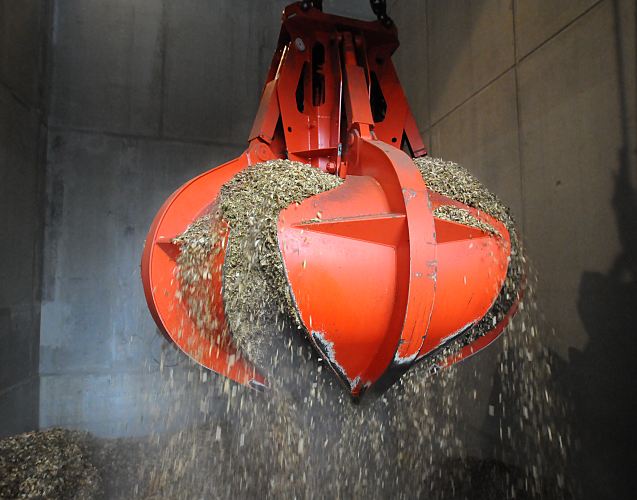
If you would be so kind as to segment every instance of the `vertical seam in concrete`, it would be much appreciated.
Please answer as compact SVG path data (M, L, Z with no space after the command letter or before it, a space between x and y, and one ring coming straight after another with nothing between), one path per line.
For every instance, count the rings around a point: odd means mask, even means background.
M519 181L521 209L519 225L521 226L521 232L523 235L525 231L526 215L526 209L524 183L524 168L522 150L522 136L521 129L520 106L518 71L518 50L517 41L516 18L516 0L511 0L512 12L512 23L513 37L514 59L514 64L513 68L514 74L515 98L516 116L517 138L518 144L517 148L519 173Z
M50 18L49 13L52 8L50 2L43 2L40 11L40 24L39 29L40 37L39 46L38 89L38 117L41 124L46 124L48 117L48 85L47 70L49 65L47 60L48 56L48 50L50 30Z
M39 386L41 331L42 299L46 205L46 198L45 189L47 177L48 143L48 131L49 115L51 108L51 85L53 45L57 2L42 1L40 5L41 24L39 28L40 48L38 75L38 104L37 108L38 124L36 135L36 145L38 149L36 160L36 177L35 184L37 205L39 214L37 224L34 229L37 234L34 244L31 268L34 279L34 289L32 295L32 327L35 331L34 344L31 348L31 376L29 380L35 383L35 399L33 409L34 422L39 426L40 416L40 395Z
M44 295L45 263L46 225L48 221L47 210L47 185L49 180L48 161L48 138L50 118L52 111L52 103L53 97L52 86L54 70L54 48L56 40L58 5L57 1L45 2L46 8L46 22L43 28L45 43L44 65L41 77L44 87L42 98L45 102L43 119L44 123L43 137L39 138L41 151L40 156L39 194L40 212L40 223L38 228L40 240L38 278L38 332L36 374L37 383L36 388L37 405L35 411L35 418L40 426L40 374L41 335L42 329L42 302Z
M604 0L600 0L577 16L555 33L517 61L517 47L516 34L513 35L514 53L514 59L513 64L504 69L504 70L472 93L441 116L437 118L435 122L431 122L426 125L425 130L430 131L436 125L441 122L459 108L468 102L507 73L512 69L516 69L516 86L517 84L517 66L528 57L536 51L572 25L572 24L592 10ZM429 67L429 35L427 9L425 14L427 25L427 67ZM427 77L427 95L428 109L430 109L429 90L429 77ZM515 29L515 9L513 15L513 23ZM432 114L428 111L429 118ZM428 3L427 1L424 6L427 7Z
M129 50L131 55L134 54L136 39L136 5L131 5L130 21L132 28L130 31L129 44ZM126 113L126 124L128 129L133 129L133 109L132 111L133 92L127 92L125 101ZM127 83L128 87L133 85L133 71L134 57L127 57L127 71L126 73Z
M425 137L425 146L428 152L431 150L433 141L431 139L431 107L432 105L430 97L430 77L429 79L431 65L430 64L430 42L429 5L429 0L425 0L425 36L426 50L425 57L426 61L425 68L425 93L426 115L425 119L426 121L425 125L426 137L424 132L420 134Z
M160 65L160 101L158 131L158 135L160 138L164 136L164 119L165 103L166 81L166 60L167 38L167 30L168 26L167 19L167 4L166 0L162 0L162 9L160 31L160 56L161 60Z
M624 52L622 38L622 25L620 17L621 15L619 0L612 0L613 17L614 27L614 35L615 51L618 80L618 95L620 115L620 125L622 136L623 147L625 148L624 154L628 153L629 141L629 123L626 90L626 78L624 64Z

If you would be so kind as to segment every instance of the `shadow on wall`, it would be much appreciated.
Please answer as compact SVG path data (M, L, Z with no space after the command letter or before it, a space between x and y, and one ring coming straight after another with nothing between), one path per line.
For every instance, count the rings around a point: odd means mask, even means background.
M635 310L637 306L637 268L635 260L637 245L637 193L630 183L628 155L625 148L620 154L621 160L620 170L617 176L613 202L623 249L608 273L583 272L579 286L578 310L589 337L588 345L581 351L571 348L567 370L563 383L572 389L571 397L574 410L572 425L581 442L581 457L579 461L580 476L591 483L582 488L592 499L607 496L615 498L629 498L629 493L636 490L634 467L637 458L634 444L635 426L634 417L630 408L636 396L635 383L637 372L634 356L637 349L637 337L635 333Z
M558 429L565 429L574 439L567 446L567 490L579 497L592 500L603 498L623 499L634 498L637 482L634 472L637 461L637 449L635 445L635 420L632 408L637 397L637 362L635 358L637 351L636 313L637 309L637 191L631 181L629 148L625 147L619 151L619 168L616 175L613 203L622 249L608 273L584 272L581 277L577 301L578 311L588 335L588 343L582 351L571 347L567 363L549 349L546 359L551 365L551 378L549 385L554 393L567 405L566 413L553 415L561 421L554 423ZM508 464L523 465L524 455L532 452L525 447L520 457L521 448L505 440L495 444L496 455ZM516 408L516 401L502 401L504 382L501 372L496 370L490 399L498 412L498 402L510 408ZM484 422L483 431L496 436L496 418ZM497 413L505 425L516 426L511 420L514 413L507 416ZM541 460L550 462L556 458L545 455ZM547 453L540 445L533 453Z
M595 500L602 498L624 499L633 498L637 487L635 468L637 464L636 427L633 407L637 398L637 265L637 188L634 184L634 164L636 151L631 151L631 130L629 125L627 92L629 88L625 65L627 47L622 47L619 1L615 0L616 52L621 115L622 145L614 159L610 154L608 163L599 166L615 176L612 203L621 249L607 273L584 271L581 276L577 300L577 308L589 340L583 349L570 348L568 361L563 360L553 352L548 352L551 368L551 383L556 394L563 399L567 406L566 422L559 423L562 428L568 427L573 440L567 451L567 485L580 498ZM503 381L500 374L496 372L490 401L495 401L502 392ZM512 451L519 460L519 452L503 442L496 446L497 454L502 455ZM594 199L582 203L599 203ZM637 28L637 13L633 29ZM598 245L605 245L606 241L600 240Z
M582 273L579 289L578 311L589 337L588 343L583 350L570 349L570 361L564 383L572 388L573 426L581 443L581 456L574 465L579 468L579 474L588 484L581 485L586 498L632 498L637 485L634 470L637 459L635 444L635 424L632 409L637 393L635 382L637 375L637 365L634 357L637 350L637 342L635 314L637 307L637 191L632 184L630 137L628 118L626 74L623 62L618 2L615 0L616 46L623 146L618 153L618 165L612 202L622 250L607 273L587 272Z

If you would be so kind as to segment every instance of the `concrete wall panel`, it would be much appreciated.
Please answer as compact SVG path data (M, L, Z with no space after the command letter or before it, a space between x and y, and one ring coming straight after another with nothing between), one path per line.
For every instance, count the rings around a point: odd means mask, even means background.
M215 5L205 0L188 0L169 3L167 14L167 36L164 127L167 135L175 137L240 144L246 141L257 108L261 90L278 37L280 26L280 10L274 7L273 2L253 2L249 0L234 2L221 2Z
M25 102L34 107L38 107L40 103L39 95L41 82L40 76L43 63L44 47L45 43L41 34L46 28L47 21L43 0L0 0L0 81L13 91Z
M38 401L39 383L37 377L26 379L6 390L0 391L0 439L6 436L10 436L18 433L30 431L37 429L39 425L38 416Z
M431 121L433 125L455 107L512 66L514 62L512 4L507 0L482 0L476 1L454 0L448 1L430 0L427 2L429 53L428 77L430 97ZM406 11L420 17L424 14L408 7Z
M284 0L210 2L202 0L115 0L109 3L95 0L56 1L52 53L52 124L48 146L46 226L40 360L41 379L40 422L42 426L61 425L87 429L102 435L122 435L152 431L152 423L141 420L149 408L138 401L145 391L156 394L157 373L149 373L168 344L159 335L145 304L139 273L139 261L146 232L157 209L174 189L200 172L233 158L243 149L278 35ZM368 2L346 3L326 0L324 11L371 18ZM177 354L175 363L187 357Z
M139 260L148 228L157 210L170 193L192 177L208 168L233 158L240 150L207 146L130 139L91 134L54 132L50 138L47 195L47 213L41 345L41 373L46 374L68 371L90 371L130 369L131 365L138 365L148 356L146 344L154 339L155 327L145 305L139 274Z
M168 196L183 183L202 171L226 161L240 153L240 149L163 141L135 139L83 133L57 131L50 134L49 144L46 237L41 333L40 370L43 382L40 401L40 421L43 426L60 424L89 429L100 434L113 435L125 431L120 424L129 424L139 416L140 405L129 404L131 398L141 393L141 385L152 383L147 379L149 366L157 368L161 349L166 346L147 310L139 273L140 257L147 231L157 210ZM117 411L105 416L99 402L104 397ZM70 385L82 398L74 403L65 389ZM129 432L137 432L141 428L133 426ZM178 355L177 360L185 361L186 356Z
M114 0L106 2L98 0L70 0L55 2L53 37L50 123L54 125L98 131L152 135L159 131L161 106L163 50L163 2L156 0Z
M37 282L34 273L33 265L38 237L40 199L35 196L40 178L37 166L39 155L37 144L39 133L38 115L22 105L4 88L0 87L0 159L3 168L0 171L0 188L2 192L0 199L0 211L3 215L0 221L1 234L3 235L3 258L0 262L0 278L3 283L11 283L13 287L0 289L0 303L14 305L31 300L34 286ZM10 240L13 244L7 245Z
M514 0L517 58L523 57L558 32L593 5L599 0Z
M96 0L56 1L53 31L51 122L53 126L93 131L233 144L245 144L256 110L261 90L278 37L282 9L288 2L279 0L210 2L205 0L115 0L107 2ZM365 3L346 6L326 1L325 11L348 15L371 14Z
M560 332L561 351L563 355L567 345L583 346L586 340L578 315L576 300L581 274L584 270L603 271L611 266L620 246L612 200L617 188L615 183L622 140L618 70L615 58L609 55L615 53L614 22L611 2L604 2L524 60L519 66L521 142L527 238L530 252L540 273L544 302L551 321ZM551 213L551 224L543 216Z
M516 96L514 71L510 70L497 80L481 91L472 99L459 107L456 111L433 126L426 134L431 138L431 155L457 162L466 167L509 206L518 220L522 221L522 205L517 127Z
M569 448L567 476L581 498L630 498L636 487L632 471L636 456L630 438L634 424L629 403L635 399L634 331L634 309L637 302L637 200L636 65L635 0L608 0L530 1L514 0L516 43L518 57L512 70L491 84L483 81L473 94L457 92L431 80L450 81L439 68L457 70L457 89L477 80L472 66L457 61L471 60L476 66L493 67L493 51L476 49L474 29L456 30L463 23L441 23L433 18L439 10L444 18L460 17L485 5L484 1L458 11L461 2L428 2L426 13L403 2L394 2L392 12L397 19L409 18L411 26L428 20L429 67L400 72L409 90L427 84L432 125L418 116L431 138L431 153L464 163L524 217L523 235L533 264L539 272L538 296L542 330L555 329L555 335L544 336L552 356L552 384L571 412L569 419L574 443ZM503 35L494 26L492 32L485 32L482 47L496 46ZM493 420L485 415L480 435L493 437ZM402 33L408 44L422 44L422 33ZM476 368L485 376L490 368L486 360ZM498 382L494 381L493 405L498 399ZM435 108L447 102L441 112ZM448 43L438 43L446 35Z
M0 302L0 436L37 428L38 419L39 300L42 234L42 198L45 127L40 97L43 84L43 64L47 19L46 2L27 0L20 2L1 0L0 5Z
M218 403L219 398L193 382L199 375L199 371L184 363L160 372L158 363L146 365L143 370L138 368L131 371L114 370L109 373L69 373L54 375L42 375L40 383L40 427L45 428L55 426L88 431L100 437L143 436L156 432L182 429L184 425L201 423L207 418L223 418L224 405ZM181 361L183 357L175 357Z
M393 60L416 121L421 129L428 128L430 123L428 89L428 50L426 12L426 0L418 0L411 3L413 7L390 12L390 14L396 14L393 20L397 26L400 46L394 55ZM413 74L426 76L424 78L414 78Z

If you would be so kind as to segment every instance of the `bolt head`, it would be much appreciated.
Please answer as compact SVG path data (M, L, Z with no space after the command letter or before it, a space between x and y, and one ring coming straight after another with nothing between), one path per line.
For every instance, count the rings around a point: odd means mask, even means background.
M304 41L299 37L297 37L294 42L294 44L297 49L298 50L302 52L305 51L306 47Z
M257 155L260 160L266 160L268 156L268 147L264 144L260 144L257 148L257 152L256 150Z

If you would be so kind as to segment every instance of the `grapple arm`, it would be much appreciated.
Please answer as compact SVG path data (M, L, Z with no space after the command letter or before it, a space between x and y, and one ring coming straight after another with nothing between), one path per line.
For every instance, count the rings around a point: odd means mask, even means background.
M398 46L395 26L390 22L367 22L329 15L301 3L289 5L284 12L281 32L245 152L238 158L197 177L177 191L160 210L148 236L142 262L142 275L148 304L158 325L180 348L202 364L234 380L257 387L265 383L264 377L237 352L223 320L213 338L199 333L182 304L176 302L175 249L169 242L212 205L224 183L245 167L274 158L298 160L345 179L341 186L284 209L278 220L278 239L291 292L307 335L354 397L373 386L381 392L411 366L434 352L482 318L495 301L506 276L511 243L506 226L483 212L429 191L411 156L427 154L390 57ZM493 233L432 216L434 208L443 205L457 206L494 229ZM510 314L488 334L442 363L452 363L482 348L500 334ZM214 284L220 318L224 318L220 274ZM221 248L216 257L222 264L225 252Z

